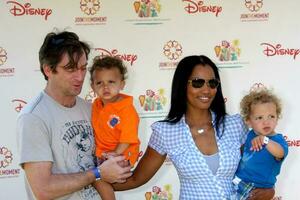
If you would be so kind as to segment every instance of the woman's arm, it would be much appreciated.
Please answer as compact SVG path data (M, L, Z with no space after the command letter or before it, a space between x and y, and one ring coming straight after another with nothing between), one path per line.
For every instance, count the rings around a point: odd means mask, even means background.
M255 189L251 192L249 200L271 200L274 196L275 192L274 188L257 188Z
M148 146L144 155L139 162L133 173L133 175L129 178L128 178L126 182L121 184L119 183L113 184L113 186L114 190L119 191L131 189L138 187L144 184L150 180L155 174L161 166L163 163L166 157L166 155L162 155L150 147Z

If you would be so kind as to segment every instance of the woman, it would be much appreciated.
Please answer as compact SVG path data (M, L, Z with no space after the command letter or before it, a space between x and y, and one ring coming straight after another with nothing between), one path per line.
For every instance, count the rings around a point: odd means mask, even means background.
M171 107L168 115L165 120L154 123L152 126L153 131L146 151L135 170L133 176L129 178L125 184L115 184L113 187L117 190L124 190L137 187L147 182L157 171L163 163L167 154L177 170L180 182L180 200L210 200L229 199L233 192L232 180L240 160L240 148L245 139L247 129L240 115L227 115L225 109L225 104L221 88L220 77L216 66L207 56L189 56L182 59L179 63L177 67L173 78L171 100ZM252 194L252 199L271 199L274 194L274 190L256 189Z

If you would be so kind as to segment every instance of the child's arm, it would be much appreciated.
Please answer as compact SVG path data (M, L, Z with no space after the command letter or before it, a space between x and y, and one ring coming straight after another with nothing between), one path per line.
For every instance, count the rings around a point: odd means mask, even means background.
M115 198L114 191L112 187L109 183L105 182L106 181L98 180L100 181L95 181L93 184L94 187L100 195L102 200L116 200Z
M274 141L270 139L269 140L269 141L267 145L266 146L267 150L277 159L279 160L283 158L284 156L284 150L281 145Z
M122 154L129 146L131 144L127 143L119 143L115 149L114 152L118 154Z
M252 145L251 150L258 151L260 151L263 147L263 145L266 145L267 150L277 159L282 159L284 156L284 150L281 145L274 141L270 139L265 139L266 136L261 136L261 135L256 137L251 141ZM268 140L267 144L264 142Z

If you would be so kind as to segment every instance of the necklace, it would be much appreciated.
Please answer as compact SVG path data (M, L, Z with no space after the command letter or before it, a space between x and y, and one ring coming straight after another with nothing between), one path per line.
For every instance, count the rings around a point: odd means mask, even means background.
M197 130L197 133L201 134L205 131L203 130L205 129L201 128Z
M200 120L188 120L190 119L186 116L185 120L191 131L193 130L194 131L198 134L205 134L203 133L210 131L208 130L212 129L213 125L212 121L210 120L203 123L199 123ZM211 119L211 117L208 118Z
M202 125L204 126L197 128L197 133L202 134L206 131L207 131L212 128L212 122L208 122L204 124Z

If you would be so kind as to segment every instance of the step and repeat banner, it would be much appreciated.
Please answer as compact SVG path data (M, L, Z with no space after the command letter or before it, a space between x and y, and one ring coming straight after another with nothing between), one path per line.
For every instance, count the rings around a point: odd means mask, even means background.
M179 60L186 56L204 54L211 58L219 66L228 114L239 113L239 100L253 87L270 87L283 101L283 115L276 130L283 133L289 145L289 154L284 163L276 185L276 200L292 200L299 199L300 175L300 131L298 127L300 108L300 95L299 91L300 81L300 16L299 11L300 1L292 0L281 1L263 0L232 0L228 1L216 0L126 0L119 1L105 0L77 0L51 1L1 0L0 5L0 118L1 125L0 138L0 199L26 200L24 185L23 171L18 164L18 157L16 143L16 118L21 109L44 88L46 83L39 69L38 52L45 36L49 32L66 30L76 32L81 38L92 46L89 64L94 56L112 55L121 58L128 68L129 74L124 92L134 96L135 104L141 119L139 130L142 154L146 147L151 133L150 124L166 117L170 104L170 90L173 73ZM117 200L179 200L179 182L173 165L167 157L161 169L148 183L137 189L117 193ZM91 102L94 96L89 85L89 75L87 75L81 96Z

